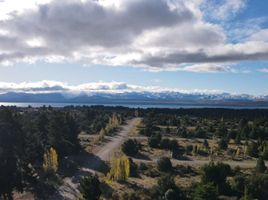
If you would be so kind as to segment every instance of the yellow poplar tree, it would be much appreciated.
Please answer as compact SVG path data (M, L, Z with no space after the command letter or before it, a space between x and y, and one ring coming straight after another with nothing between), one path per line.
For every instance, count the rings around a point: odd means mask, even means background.
M49 149L45 151L43 158L43 169L46 171L51 171L56 172L58 169L58 157L57 153L55 149L51 147L50 149L49 147Z
M130 162L128 157L124 156L117 158L112 159L111 164L111 169L108 175L108 177L110 180L117 181L126 181L127 179L130 175Z

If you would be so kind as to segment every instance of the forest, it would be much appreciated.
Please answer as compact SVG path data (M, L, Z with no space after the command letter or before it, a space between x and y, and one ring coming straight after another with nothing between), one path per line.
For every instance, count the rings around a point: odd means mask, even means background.
M268 198L267 188L268 184L267 164L268 156L268 110L261 109L251 110L215 109L146 109L121 107L87 106L76 107L72 106L61 108L44 107L36 108L29 107L25 108L1 106L0 114L0 199L53 199L54 194L64 185L65 178L78 176L78 199L134 199L160 199L172 200L179 199L210 200L219 199L240 199L244 200L257 199L264 200ZM98 150L117 137L120 132L127 134L119 145L114 147L112 156L104 157ZM81 156L85 156L82 160L99 158L97 163L88 174L77 173L82 170Z

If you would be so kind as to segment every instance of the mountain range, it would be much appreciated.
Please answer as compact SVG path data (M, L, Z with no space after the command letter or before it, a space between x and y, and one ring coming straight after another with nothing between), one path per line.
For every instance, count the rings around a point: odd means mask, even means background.
M142 92L129 92L115 93L99 92L83 93L75 94L64 92L42 93L14 92L9 92L0 94L0 102L41 103L65 103L106 104L157 104L200 105L213 105L246 106L268 106L268 96L254 96L245 94L243 95L237 95L226 93L209 94L203 93L191 93L173 92L175 91L167 92L169 91L161 92Z

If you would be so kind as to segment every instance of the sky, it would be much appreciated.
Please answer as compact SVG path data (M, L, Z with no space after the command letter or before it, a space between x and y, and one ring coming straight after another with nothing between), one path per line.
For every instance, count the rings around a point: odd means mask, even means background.
M218 91L239 94L268 95L268 1L264 0L27 0L23 1L13 0L0 0L0 91L9 91L31 87L41 91L45 87L55 88L65 86L69 88L77 88L82 89L99 87L120 90L124 88L151 90L163 89L190 92L209 92Z

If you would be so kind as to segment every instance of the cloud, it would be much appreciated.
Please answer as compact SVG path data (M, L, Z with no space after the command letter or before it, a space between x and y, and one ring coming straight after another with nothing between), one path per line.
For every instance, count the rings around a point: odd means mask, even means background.
M210 18L220 20L227 20L234 16L246 7L246 0L224 0L220 1L216 0L206 0L204 4L203 5L203 9L205 9L206 13Z
M263 29L261 30L257 32L256 32L249 37L248 40L255 41L263 41L268 42L268 29Z
M37 93L55 93L71 94L76 95L83 93L87 94L104 93L115 93L138 92L149 92L153 93L166 92L171 92L192 93L219 93L222 91L216 90L202 90L198 89L190 90L183 90L176 88L164 88L157 86L145 86L129 84L122 82L95 82L87 83L76 85L70 85L66 83L62 82L47 80L42 80L44 81L34 82L11 83L9 82L0 82L0 93L14 92Z
M170 0L101 0L97 1L89 0L54 0L41 2L31 0L31 5L19 12L12 12L9 17L0 22L0 64L42 61L52 63L63 62L89 64L101 64L105 65L143 67L149 70L170 70L198 72L208 72L231 71L227 66L232 63L248 60L268 60L268 40L262 40L257 34L250 39L236 44L229 43L224 28L219 24L205 21L201 7L209 1L191 0L187 1L179 0L174 1ZM219 6L218 14L224 16L228 10L233 14L238 12L245 6L245 2L241 0L225 0L223 4Z
M40 5L51 2L49 1L51 0L29 0L25 1L9 0L0 0L0 20L12 18L14 14L21 14L25 12L30 9L35 9Z
M207 72L211 73L220 72L227 72L231 71L231 70L230 66L217 64L195 64L197 65L188 66L183 68L183 71L194 72Z
M258 69L257 71L265 73L268 73L268 68L260 68L262 69Z
M184 64L180 65L180 67L169 65L171 66L159 68L151 67L147 67L145 71L155 72L170 71L170 72L175 71L191 72L200 73L213 73L232 72L238 72L232 68L232 64L228 65L227 64L209 63L204 63L200 64L188 64L185 66Z
M144 54L140 60L136 60L133 64L146 64L150 66L154 66L163 67L167 65L171 65L187 63L221 63L236 62L248 60L264 60L268 59L268 44L263 42L249 42L233 45L229 44L229 45L218 46L211 48L194 51L177 51L175 50L167 53L159 52L155 54Z
M14 83L4 82L0 82L0 91L1 93L6 92L55 92L57 91L62 92L68 90L68 88L65 83L54 81L41 81L39 82L30 82Z

